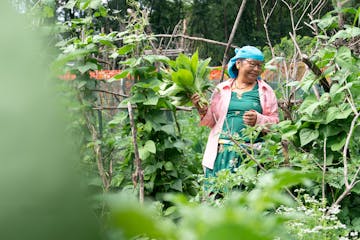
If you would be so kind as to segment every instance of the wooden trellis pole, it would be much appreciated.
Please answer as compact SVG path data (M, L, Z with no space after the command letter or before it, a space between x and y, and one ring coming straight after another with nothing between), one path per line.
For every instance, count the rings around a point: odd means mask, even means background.
M135 189L137 185L139 181L140 182L139 191L139 200L142 205L144 201L144 175L141 164L141 160L139 156L139 154L137 142L137 131L133 115L132 107L130 102L129 101L127 105L128 109L129 115L132 132L133 141L135 158L134 160L135 166L135 171L132 175L132 179Z
M233 26L232 31L229 38L224 54L223 59L222 66L221 77L220 82L222 82L224 77L225 67L228 59L227 56L228 51L231 44L233 40L239 22L244 9L245 8L246 0L243 0L238 12L235 22Z

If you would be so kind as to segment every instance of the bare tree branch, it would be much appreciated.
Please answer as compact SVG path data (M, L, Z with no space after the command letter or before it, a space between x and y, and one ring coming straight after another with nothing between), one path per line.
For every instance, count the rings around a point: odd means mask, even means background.
M213 40L204 38L196 37L189 36L181 34L177 34L173 35L169 34L158 34L154 35L151 35L151 37L157 37L162 38L160 37L173 38L179 37L183 38L197 41L201 41L209 43L223 46L227 46L227 44L225 43ZM232 48L237 48L239 47L235 45L231 45Z
M275 56L274 50L270 39L270 37L269 32L267 26L268 21L274 10L278 2L277 0L276 1L269 13L265 16L264 9L268 1L266 0L263 4L262 0L260 0L260 1L262 16L264 20L264 29L266 34L267 42L271 51L273 59Z

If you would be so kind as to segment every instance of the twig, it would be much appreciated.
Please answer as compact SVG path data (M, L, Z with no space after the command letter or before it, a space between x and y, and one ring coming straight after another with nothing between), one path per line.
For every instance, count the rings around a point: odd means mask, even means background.
M298 30L298 27L301 22L301 21L303 18L308 9L312 4L313 1L310 1L308 5L303 11L302 15L301 15L299 19L298 17L298 20L295 26L295 31Z
M351 123L351 126L346 140L343 151L343 155L344 173L344 179L345 187L348 188L349 188L348 177L348 170L347 157L347 153L350 142L350 140L352 136L353 132L355 128L355 125L357 120L360 115L358 113L354 118Z
M128 107L126 106L95 106L91 109L98 110L106 110L123 109L128 109ZM186 107L178 106L177 105L176 110L189 111L191 111L196 108L192 107ZM164 108L160 108L160 110L165 111L170 111L173 109ZM137 106L135 105L132 106L133 109L137 109Z
M93 59L97 61L108 65L108 66L112 66L113 64L110 62L100 58L92 56L91 59Z
M325 200L325 182L326 166L326 159L327 161L326 155L327 139L327 137L324 138L323 156L323 160L322 177L322 199Z
M349 181L348 174L348 168L347 155L348 149L353 132L354 132L356 123L358 118L359 118L360 114L356 114L351 123L351 126L347 137L346 140L343 151L343 170L345 189L343 193L342 193L332 205L332 207L336 206L337 205L342 201L345 196L349 194L351 190L355 185L355 180L357 177L359 173L359 167L351 183L349 185L348 179Z
M110 94L117 96L126 97L126 98L130 96L123 94L110 91L101 89L90 89L90 91L98 92L102 92Z
M227 46L227 44L225 43L213 40L199 37L195 37L189 36L182 34L174 34L176 35L168 34L157 34L155 35L151 35L151 37L161 37L174 38L179 37L183 38L197 41L201 41L213 44L221 45L223 46ZM232 48L237 48L239 47L235 45L231 45Z
M174 36L176 33L178 28L181 23L181 19L176 25L173 30L172 36ZM168 49L171 43L173 37L170 37L169 41L165 49L166 51Z
M137 142L137 129L134 120L131 103L129 101L127 105L128 109L129 115L132 132L133 141L135 158L134 160L135 164L135 171L132 175L132 178L135 189L139 180L140 183L139 192L139 200L142 205L144 201L144 179L143 172L141 164L141 160L139 154Z
M235 35L236 30L242 14L246 4L246 0L243 0L238 12L238 13L229 38L226 47L223 58L222 66L221 77L220 82L222 82L224 77L225 68L227 61L227 54L230 46L232 42Z
M278 2L277 0L276 1L269 13L268 12L265 18L265 14L264 11L265 5L266 5L268 1L266 0L263 4L262 0L260 0L261 10L262 16L264 20L264 29L266 34L267 42L271 51L273 59L275 56L275 55L273 47L270 39L269 32L267 26L268 21L274 10Z

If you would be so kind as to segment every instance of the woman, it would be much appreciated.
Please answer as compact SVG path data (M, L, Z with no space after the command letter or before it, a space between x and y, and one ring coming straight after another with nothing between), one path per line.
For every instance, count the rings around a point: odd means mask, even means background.
M194 95L191 99L198 110L201 117L200 125L207 126L211 128L202 163L205 171L205 177L216 176L217 172L223 169L229 169L232 171L240 165L241 161L241 156L236 152L229 149L232 143L228 134L242 136L241 130L247 126L274 124L279 122L278 109L276 97L271 87L258 77L261 72L264 59L263 53L255 47L251 46L245 46L235 50L236 55L228 62L228 71L230 79L217 85L211 99L211 103L209 107L205 106L201 108L199 105L199 95Z

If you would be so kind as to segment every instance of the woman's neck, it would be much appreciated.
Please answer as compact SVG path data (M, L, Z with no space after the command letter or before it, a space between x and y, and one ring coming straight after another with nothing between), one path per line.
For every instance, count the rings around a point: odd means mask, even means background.
M240 78L236 78L234 81L233 87L237 89L241 89L239 90L251 88L256 84L256 80L255 82L250 82L244 81L244 80Z

